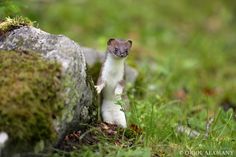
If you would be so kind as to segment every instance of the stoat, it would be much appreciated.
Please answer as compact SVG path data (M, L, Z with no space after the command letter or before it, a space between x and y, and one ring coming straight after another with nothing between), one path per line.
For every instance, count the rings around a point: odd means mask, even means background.
M124 82L125 65L125 61L127 57L132 46L132 40L114 39L113 38L108 40L107 44L107 48L105 60L101 69L99 79L98 77L97 85L95 86L98 94L102 94L103 101L102 99L101 113L103 121L111 124L115 124L124 128L128 127L127 126L125 114L120 105L116 104L117 99L122 99L121 95L123 94L124 90L125 80Z

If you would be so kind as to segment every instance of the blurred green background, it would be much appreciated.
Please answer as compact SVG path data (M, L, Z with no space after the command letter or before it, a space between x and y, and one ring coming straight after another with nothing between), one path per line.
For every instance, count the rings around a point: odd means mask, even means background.
M235 138L236 129L234 120L235 112L225 113L221 112L221 106L231 108L235 111L236 107L236 12L236 1L230 0L180 0L176 1L160 0L45 0L0 0L0 18L8 16L23 15L36 22L36 26L48 32L58 34L63 34L76 41L81 45L105 51L106 45L106 41L111 37L128 38L134 41L132 51L128 59L129 64L136 67L140 73L142 81L132 88L129 94L132 106L131 114L127 113L130 123L138 124L144 129L146 142L145 147L151 148L152 154L173 154L169 156L179 156L177 150L183 150L214 149L229 148L236 149ZM204 131L207 119L212 116L218 117L214 123L212 130L210 139L206 141L202 138L194 140L177 136L173 128L180 122L198 130ZM110 154L114 155L113 147Z
M156 0L118 0L116 1L106 0L10 0L1 0L0 13L1 17L21 15L27 17L36 22L36 26L48 32L58 34L63 34L76 41L81 45L94 48L105 51L107 39L111 37L128 38L134 41L133 47L128 62L138 68L140 72L147 73L147 70L149 75L145 75L147 82L151 82L157 87L155 91L169 95L179 88L191 88L195 91L202 88L224 88L218 90L225 90L221 95L229 95L234 99L236 85L234 69L236 58L236 40L235 36L236 30L235 24L236 18L236 2L229 0L200 0L196 1L192 0L180 0L176 1ZM158 75L164 76L163 78Z
M37 21L39 27L49 32L59 34L64 34L84 45L92 47L98 47L105 48L104 44L109 37L121 37L134 39L135 44L145 49L142 53L155 53L167 47L172 49L178 45L182 47L187 47L195 38L199 38L199 34L204 33L206 38L211 38L215 40L219 40L223 38L232 41L225 45L229 49L233 41L233 34L229 33L235 24L235 2L231 0L227 0L223 1L219 0L201 0L197 1L191 0L167 1L163 0L120 0L116 1L104 0L21 0L1 0L1 4L0 13L1 17L7 16L22 15L29 17L32 21Z

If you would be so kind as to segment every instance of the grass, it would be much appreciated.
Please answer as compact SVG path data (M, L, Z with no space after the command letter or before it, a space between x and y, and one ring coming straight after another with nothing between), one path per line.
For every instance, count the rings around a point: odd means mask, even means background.
M20 9L19 14L29 17L32 21L38 21L39 27L51 33L64 34L77 41L82 45L104 50L107 38L114 37L132 38L134 44L128 62L136 67L143 78L137 85L129 89L129 98L131 102L131 109L127 114L129 124L135 124L141 127L143 131L143 135L135 140L139 141L131 147L121 147L110 143L104 139L96 148L86 145L83 149L68 153L72 156L123 156L202 156L196 153L200 151L206 156L207 151L231 151L236 150L236 135L235 110L236 98L235 47L236 43L235 36L235 2L217 0L213 2L209 0L203 1L190 1L186 0L174 1L153 0L141 1L124 0L114 1L103 0L99 1L63 1L38 3L26 1L17 5ZM191 138L187 135L178 133L175 128L180 124L202 133L198 138ZM209 137L204 137L207 121L214 116L214 120L209 130ZM231 106L227 112L222 109L222 105ZM63 156L62 154L55 154L55 156Z

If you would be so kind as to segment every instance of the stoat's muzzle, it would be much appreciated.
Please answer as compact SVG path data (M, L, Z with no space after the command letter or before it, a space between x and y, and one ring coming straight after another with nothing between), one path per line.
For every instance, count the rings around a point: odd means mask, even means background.
M128 51L116 51L118 52L114 51L113 53L115 56L123 58L128 56Z

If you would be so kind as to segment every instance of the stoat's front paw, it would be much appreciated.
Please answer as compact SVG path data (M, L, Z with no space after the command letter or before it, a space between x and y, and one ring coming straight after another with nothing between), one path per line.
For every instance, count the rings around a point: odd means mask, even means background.
M118 95L122 95L123 91L124 90L120 87L116 87L118 88L115 88L115 95L117 96Z
M98 94L100 94L103 88L103 86L101 85L96 85L95 88Z

